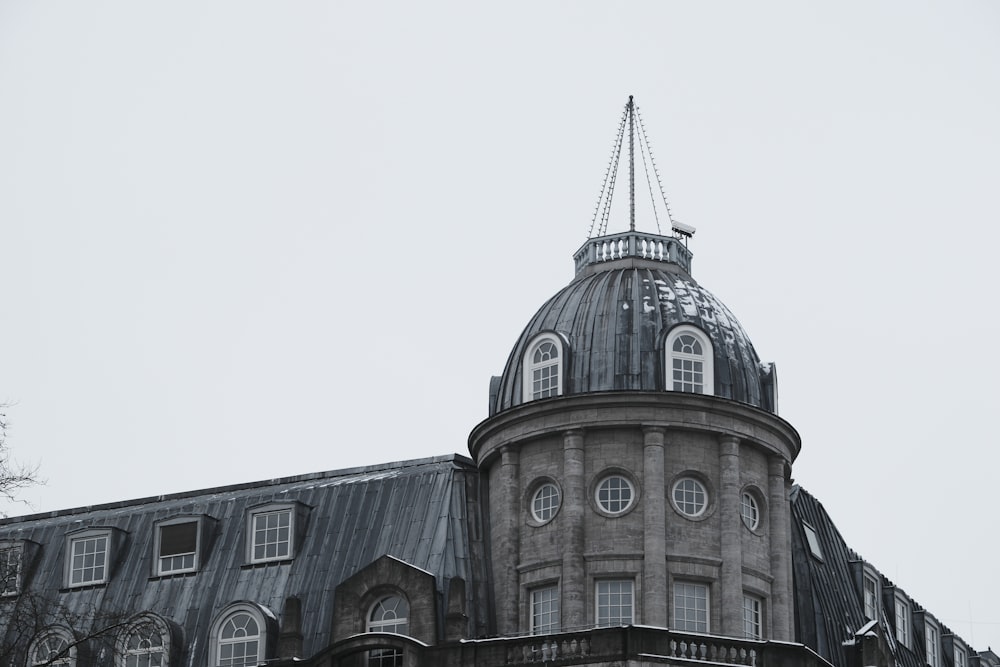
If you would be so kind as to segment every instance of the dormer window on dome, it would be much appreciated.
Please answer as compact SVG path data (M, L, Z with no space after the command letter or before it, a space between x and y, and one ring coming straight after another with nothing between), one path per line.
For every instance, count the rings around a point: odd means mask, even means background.
M550 333L542 333L537 336L527 348L523 363L523 398L524 402L562 395L563 391L563 375L565 352L563 342L557 335Z
M666 362L665 375L667 379L667 388L674 391L705 394L713 394L714 368L712 346L708 337L698 328L687 325L681 325L671 330L665 341Z

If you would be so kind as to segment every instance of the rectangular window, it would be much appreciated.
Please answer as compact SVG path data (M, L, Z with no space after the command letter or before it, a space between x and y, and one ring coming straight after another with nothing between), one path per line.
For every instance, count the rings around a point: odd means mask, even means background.
M743 612L744 634L747 639L751 639L758 640L762 638L762 617L761 615L762 603L761 599L754 596L745 595L743 599Z
M895 604L895 635L898 642L902 645L908 647L910 646L909 635L910 621L909 608L905 601L896 597Z
M20 579L22 556L22 549L18 546L7 546L0 549L0 595L4 596L17 595L20 589Z
M292 509L283 509L272 511L262 511L252 515L252 534L251 561L256 563L290 558L292 542Z
M878 606L877 583L875 579L866 574L863 575L864 612L866 617L870 620L876 620L878 616Z
M926 663L932 667L940 667L939 639L937 628L929 623L925 623L925 633Z
M602 627L628 625L633 623L633 580L601 580L596 583L596 614L597 626Z
M532 634L544 634L560 631L560 604L558 586L549 586L532 590L530 595L531 615L530 630Z
M967 656L965 650L957 645L954 645L954 667L967 667Z
M691 583L676 582L674 586L674 628L681 631L705 633L709 632L709 590L707 585Z
M804 522L802 524L807 542L811 553L815 557L821 560L823 559L823 554L820 545L817 533L813 527Z
M102 583L106 581L109 537L107 534L70 539L70 548L69 585L74 586Z
M198 548L199 523L195 520L159 525L157 538L158 542L158 574L162 575L189 572L196 570L196 559Z

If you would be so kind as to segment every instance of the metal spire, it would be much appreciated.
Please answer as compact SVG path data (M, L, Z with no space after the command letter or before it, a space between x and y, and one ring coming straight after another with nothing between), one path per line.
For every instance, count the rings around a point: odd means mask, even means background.
M646 133L645 127L638 107L634 101L634 97L630 95L624 109L612 149L611 155L588 235L589 239L595 235L600 236L606 235L611 211L611 205L626 131L628 132L629 206L629 232L636 232L635 170L636 138L646 176L657 233L661 233L659 207L661 203L666 219L676 235L688 237L693 233L693 229L673 219L669 204L666 198L662 182ZM652 175L658 187L654 191Z

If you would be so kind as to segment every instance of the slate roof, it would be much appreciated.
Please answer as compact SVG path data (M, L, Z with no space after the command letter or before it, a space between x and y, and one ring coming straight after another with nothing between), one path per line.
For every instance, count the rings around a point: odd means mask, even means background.
M611 391L660 391L664 390L662 338L675 325L688 324L700 328L711 338L715 357L715 395L736 400L773 411L760 360L743 328L726 306L679 267L670 263L640 266L626 259L591 266L594 272L583 272L544 304L526 326L511 352L491 406L491 414L522 404L522 357L533 338L541 332L557 332L569 341L569 358L565 394Z
M911 640L907 647L896 640L894 595L898 589L875 568L849 547L820 502L801 487L794 486L791 494L792 520L792 556L795 598L796 640L810 647L834 665L849 665L848 654L856 632L870 622L865 616L862 588L862 570L874 575L883 591L878 622L889 654L897 667L926 667L923 623L919 621L925 612L921 606L907 596L911 609L910 626ZM813 556L802 524L807 524L815 530L823 558ZM946 626L941 625L941 636L948 649L953 634ZM951 657L943 650L945 661L941 664L951 664ZM970 656L976 655L970 646Z
M335 587L341 582L385 553L434 574L440 596L452 576L465 579L472 637L485 634L487 618L484 552L477 509L479 475L472 461L458 454L446 456L320 473L0 520L0 540L29 540L42 546L25 588L63 604L66 612L87 616L155 612L181 628L182 642L189 652L182 664L207 664L208 631L212 622L226 606L238 601L256 602L280 616L286 597L295 595L301 600L304 653L308 656L329 644ZM258 565L246 564L246 511L257 505L273 502L299 502L308 507L304 538L294 560ZM216 519L214 539L199 572L186 575L154 577L154 522L177 515L205 514ZM63 582L67 532L89 527L113 527L125 532L123 548L108 584L82 589L65 590ZM0 600L0 613L16 600Z

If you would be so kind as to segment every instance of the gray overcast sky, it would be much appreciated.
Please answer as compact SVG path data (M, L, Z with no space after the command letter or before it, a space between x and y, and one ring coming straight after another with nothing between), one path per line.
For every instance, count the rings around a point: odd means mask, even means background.
M973 646L1000 648L997 502L998 315L994 294L1000 275L1000 6L995 2L636 2L630 3L40 2L0 0L0 399L9 402L9 443L19 459L40 464L48 483L23 494L32 506L3 506L7 513L48 510L286 475L466 451L467 434L486 414L489 377L500 373L517 335L538 306L573 277L571 255L585 239L623 104L632 93L641 108L675 217L696 226L694 276L735 311L764 360L778 363L782 413L804 437L794 478L819 497L854 548Z

